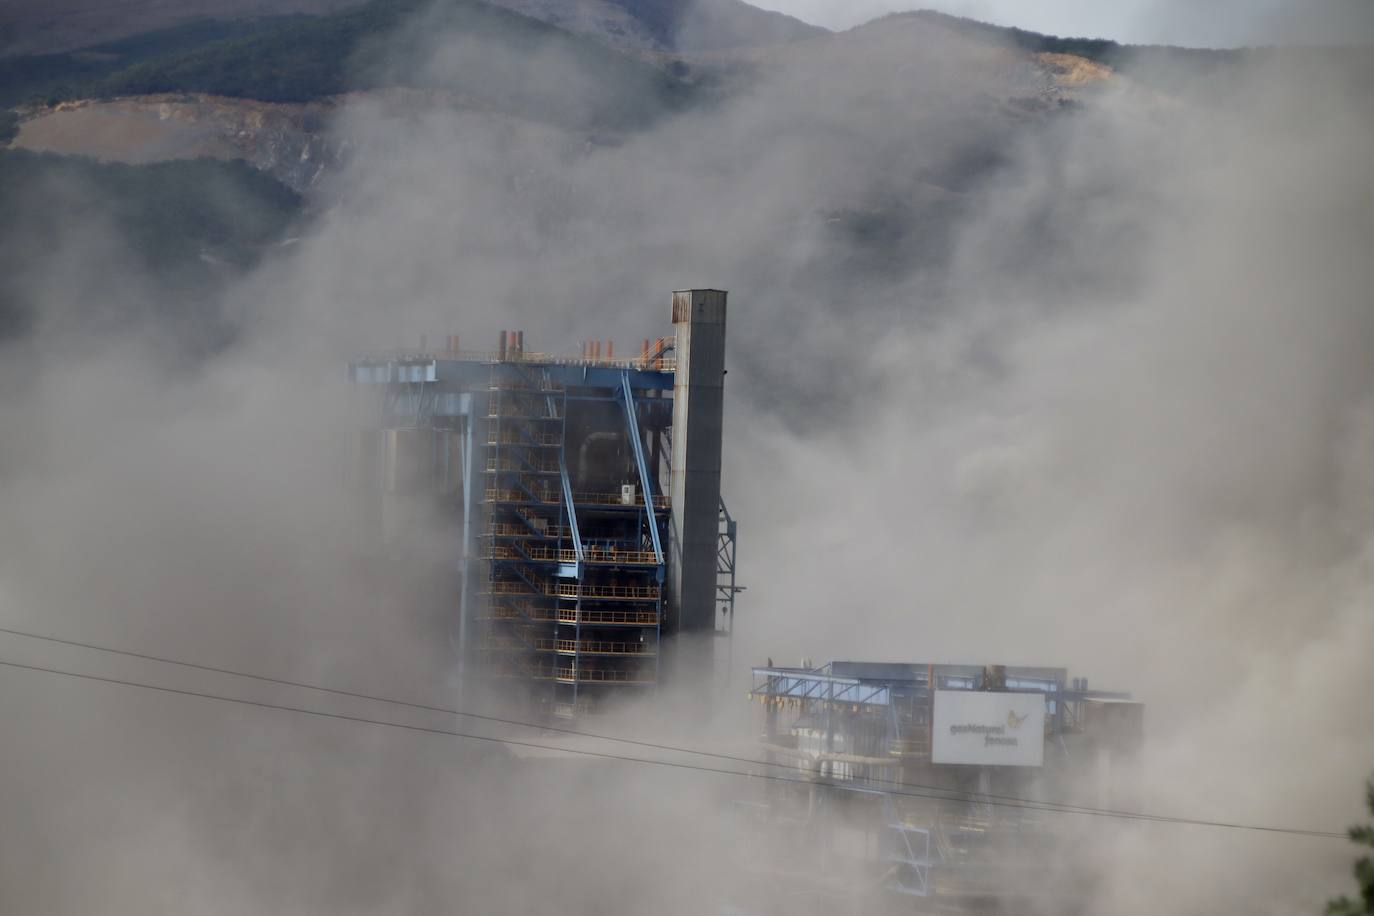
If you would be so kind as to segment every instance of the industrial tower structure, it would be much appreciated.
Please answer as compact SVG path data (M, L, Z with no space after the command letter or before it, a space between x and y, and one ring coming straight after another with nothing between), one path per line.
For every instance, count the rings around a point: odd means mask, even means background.
M728 634L733 627L735 523L725 510L720 491L726 292L688 289L673 293L674 336L644 342L638 357L618 359L598 342L571 356L526 351L523 332L502 332L495 351L462 351L457 337L447 337L444 348L362 355L349 364L350 379L378 394L376 410L360 438L360 475L384 537L397 544L416 528L449 543L455 576L445 603L452 609L461 680L564 718L596 711L624 692L641 692L662 682L671 666L701 664L700 637Z

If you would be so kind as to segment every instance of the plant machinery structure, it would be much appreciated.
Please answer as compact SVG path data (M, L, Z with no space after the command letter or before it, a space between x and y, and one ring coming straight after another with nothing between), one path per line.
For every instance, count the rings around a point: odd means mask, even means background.
M465 351L453 335L438 349L363 354L349 363L350 380L377 396L360 439L360 475L384 537L398 545L411 536L442 544L441 559L456 573L440 603L451 610L462 685L483 686L486 695L519 698L551 717L572 718L662 683L675 666L709 665L714 636L733 631L736 523L726 510L720 491L726 292L697 289L672 294L673 336L645 342L636 356L616 359L611 344L584 344L579 355L528 352L522 332L501 332L495 351Z
M757 799L740 804L747 853L794 891L803 883L820 899L831 889L864 912L1071 912L1082 900L1090 871L1081 867L1094 819L1071 815L1067 810L1135 808L1144 707L1121 693L1089 690L1086 679L1071 678L1060 668L833 661L822 666L778 667L754 667L751 697L763 707L762 744L766 760L794 778L769 783ZM741 912L769 912L751 905Z

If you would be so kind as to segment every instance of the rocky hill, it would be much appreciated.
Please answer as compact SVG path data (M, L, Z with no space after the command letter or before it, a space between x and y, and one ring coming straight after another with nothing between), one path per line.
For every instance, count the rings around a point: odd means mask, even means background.
M615 46L640 50L712 50L786 42L822 34L824 30L782 14L760 9L740 0L492 0L495 4L570 31L593 36ZM116 42L137 35L180 28L193 23L211 21L222 24L278 19L293 15L326 16L363 6L368 0L149 0L132 3L93 3L88 0L11 0L0 23L0 57L22 55L53 55Z
M763 10L738 0L556 0L492 0L499 5L577 33L593 36L614 46L638 50L687 53L779 45L814 37L827 31L784 14Z
M236 21L296 14L323 15L361 5L366 0L148 0L102 3L85 0L7 0L4 18L0 20L0 56L56 54L113 42L133 36L172 28L199 20Z
M570 190L567 175L605 167L625 149L626 173L672 187L677 170L705 170L705 181L738 188L726 198L767 201L739 217L768 223L766 232L809 252L790 278L816 292L852 276L881 277L944 262L961 219L1025 139L1051 133L1100 92L1119 88L1127 106L1154 97L1089 46L1081 56L1056 40L1015 37L944 16L891 16L842 33L817 33L724 3L713 8L735 23L688 55L662 49L688 40L682 4L637 5L610 0L524 10L552 19L549 9L577 9L625 27L618 39L600 26L570 29L477 0L374 0L324 15L189 24L68 54L0 60L0 92L26 99L13 146L31 172L81 176L78 186L100 200L105 184L149 190L140 170L170 166L178 181L155 195L136 221L153 226L164 212L179 214L168 194L195 200L182 178L215 175L220 189L243 181L243 162L289 205L293 220L346 205L354 162L405 159L407 138L434 130L456 132L426 148L443 151L413 168L419 181L472 168L491 213L531 213L531 226L509 227L509 248L583 224L585 211L614 206L617 177L598 190ZM253 260L242 252L267 251L285 242L291 221L283 218L244 233L231 258L208 240L201 246L164 246L158 232L124 233L156 275L195 277L194 294ZM37 198L12 184L0 206L11 213L10 236L23 238ZM73 212L72 191L58 180L35 185L63 198L60 212ZM69 172L60 157L92 157L110 166ZM634 213L612 221L619 226L645 217Z
M340 157L338 140L329 133L331 118L345 100L376 96L397 113L438 107L533 119L568 131L601 133L636 129L685 106L712 104L768 73L795 72L800 83L814 82L820 109L833 84L829 74L871 74L873 95L890 114L951 104L969 88L998 103L986 111L967 110L967 117L1024 118L1052 111L1113 78L1109 68L1075 56L1009 48L934 19L893 17L840 35L822 35L794 48L786 42L665 69L535 20L467 0L454 0L427 21L424 31L397 31L399 5L374 3L321 19L287 22L266 31L209 42L203 47L134 63L65 90L71 98L29 108L14 144L19 148L137 163L203 156L246 160L299 192L310 190ZM486 49L481 59L447 69L430 61L425 38L436 31L451 42L476 40ZM912 85L902 73L947 71L946 64L958 68L961 86ZM595 98L594 107L567 105L566 83L575 74L578 99ZM522 70L517 61L536 47L544 58L543 68Z

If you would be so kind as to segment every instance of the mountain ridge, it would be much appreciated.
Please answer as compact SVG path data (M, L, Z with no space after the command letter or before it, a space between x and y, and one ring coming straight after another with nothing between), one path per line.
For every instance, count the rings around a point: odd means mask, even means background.
M313 18L339 14L367 5L369 0L147 0L136 3L110 3L103 7L84 0L11 0L6 21L0 27L0 59L65 54L117 43L136 36L181 29L193 23L209 21L224 26L296 16ZM779 12L758 8L742 0L488 0L492 4L575 33L590 35L618 47L642 51L711 50L779 42L823 34L828 31Z

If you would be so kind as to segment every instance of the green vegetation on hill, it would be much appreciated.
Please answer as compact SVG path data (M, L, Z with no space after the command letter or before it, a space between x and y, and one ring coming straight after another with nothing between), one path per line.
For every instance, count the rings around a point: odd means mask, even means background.
M304 102L349 91L397 86L454 90L475 103L506 112L582 127L630 127L686 105L694 95L694 86L656 66L542 22L475 0L375 0L360 7L320 17L283 17L224 27L244 32L221 37L210 24L198 32L142 36L99 51L117 54L123 66L101 71L90 63L90 54L52 56L26 80L15 77L36 59L17 59L0 65L0 105L41 85L45 102L78 97L106 97L176 92L196 92L277 102ZM446 56L441 66L430 66L435 36L442 36Z
M706 51L737 47L759 46L797 41L825 34L826 30L781 13L763 9L740 0L609 0L636 19L661 46L686 51Z
M931 10L920 10L910 15L942 24L963 34L1009 42L1020 49L1035 53L1061 53L1074 55L1115 67L1126 66L1146 60L1170 58L1179 62L1202 63L1218 63L1238 57L1244 51L1233 49L1201 49L1154 45L1124 45L1108 39L1050 36L1013 27L995 25Z
M102 79L137 62L180 55L217 43L268 32L305 17L289 16L230 22L199 20L168 29L155 31L89 47L70 53L0 57L0 106L8 107L23 104L44 104L78 96Z
M1105 39L1050 36L1013 27L999 26L929 10L905 14L939 24L966 36L1004 43L1031 53L1058 53L1076 55L1108 66L1138 83L1171 93L1185 94L1201 102L1208 98L1223 99L1228 89L1233 88L1246 71L1246 64L1276 59L1281 56L1306 57L1315 62L1325 60L1334 49L1310 48L1238 48L1224 49L1190 48L1162 45L1128 45Z
M30 322L57 278L69 281L74 267L88 268L95 259L113 257L116 276L138 283L150 302L177 300L186 309L204 308L215 285L256 263L267 248L282 241L302 210L302 198L278 182L241 161L183 160L145 165L103 163L83 158L0 150L0 339L15 334ZM89 314L101 315L102 303L121 299L111 276L109 285L90 297ZM196 317L188 313L164 316L193 325Z

